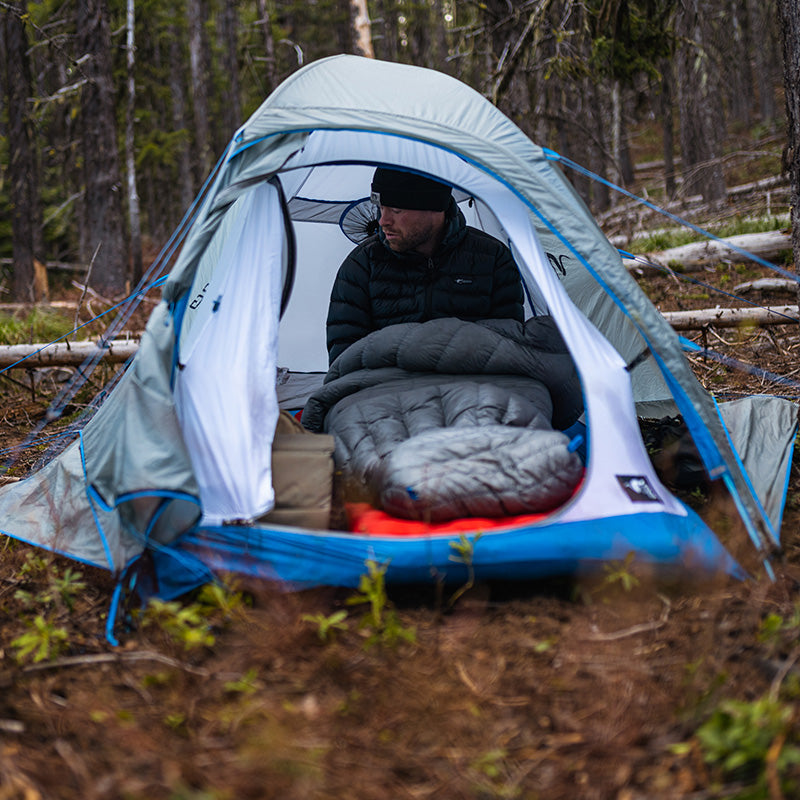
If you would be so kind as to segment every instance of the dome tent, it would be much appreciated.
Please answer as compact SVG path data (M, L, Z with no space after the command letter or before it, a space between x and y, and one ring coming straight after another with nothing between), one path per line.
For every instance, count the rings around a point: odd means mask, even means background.
M386 582L418 582L437 574L463 580L465 567L450 560L452 534L424 533L400 538L380 534L295 528L258 521L273 506L272 437L280 406L295 407L326 370L325 317L335 270L351 246L353 212L368 198L371 172L382 163L449 182L470 223L509 243L525 284L529 313L552 315L577 365L585 400L588 455L584 482L571 500L540 521L484 531L471 563L478 578L524 579L569 571L636 553L641 560L681 568L738 570L707 525L660 483L642 442L637 417L682 413L710 477L727 485L756 548L765 558L776 548L796 418L794 405L774 398L758 398L730 409L717 405L694 377L675 333L650 304L559 169L557 155L532 143L513 123L476 92L453 78L425 69L341 55L305 66L280 85L233 137L148 324L138 353L122 380L68 450L31 477L0 491L0 509L7 534L122 574L152 556L160 596L173 596L208 579L215 570L238 570L299 585L356 585L368 559L387 564ZM765 446L738 450L758 460L753 469L732 445L742 431ZM646 489L631 492L631 477Z

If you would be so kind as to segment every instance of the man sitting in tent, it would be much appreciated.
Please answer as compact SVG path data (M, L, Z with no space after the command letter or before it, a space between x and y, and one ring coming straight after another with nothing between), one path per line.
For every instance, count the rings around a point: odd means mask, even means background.
M469 516L492 517L549 510L567 501L582 478L583 465L563 430L575 424L583 410L581 386L573 360L551 317L542 314L524 322L524 296L520 274L508 247L490 235L467 226L447 184L406 172L378 167L372 181L372 201L380 207L380 230L356 247L341 265L333 287L327 322L327 344L331 364L323 384L307 399L301 422L310 431L331 433L335 439L335 461L342 477L372 504L395 516L435 522Z
M452 317L467 321L507 318L523 321L523 289L518 269L508 248L494 237L468 226L447 185L416 174L380 167L374 173L372 184L372 201L380 206L379 231L354 249L340 267L332 290L327 322L327 347L331 364L349 345L371 332L397 323L422 322L437 318Z

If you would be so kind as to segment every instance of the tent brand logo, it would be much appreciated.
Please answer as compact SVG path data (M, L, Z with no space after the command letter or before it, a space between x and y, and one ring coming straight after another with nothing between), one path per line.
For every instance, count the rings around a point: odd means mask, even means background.
M189 304L189 307L194 310L200 305L204 298L209 285L207 282L203 288Z
M570 260L570 257L565 254L558 256L548 252L547 251L546 255L557 276L562 277L566 276L567 270L564 264L564 260Z
M617 479L620 484L630 499L635 502L660 502L660 498L651 485L647 477L643 476L617 475Z

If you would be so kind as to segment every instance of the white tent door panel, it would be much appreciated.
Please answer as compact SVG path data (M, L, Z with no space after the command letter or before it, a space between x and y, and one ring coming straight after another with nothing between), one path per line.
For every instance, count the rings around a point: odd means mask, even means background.
M508 202L498 214L514 245L523 279L538 285L544 295L578 368L584 393L589 436L590 459L583 488L578 497L563 512L563 519L573 521L590 519L607 515L670 511L681 515L685 513L681 505L659 482L642 442L637 423L630 376L620 355L576 307L559 282L555 272L550 266L541 244L520 203ZM643 487L643 493L632 492L625 482L629 477Z
M228 271L235 266L230 256L231 249L243 234L247 209L253 201L249 193L238 199L228 214L225 215L199 262L187 300L179 333L179 363L183 364L188 361L202 331L214 314L214 301L221 293L228 280ZM223 252L229 257L223 259Z
M278 412L275 386L278 318L281 287L282 237L274 232L283 230L282 213L277 191L266 182L244 196L235 223L220 252L221 279L212 281L201 319L199 313L192 327L190 352L181 352L182 368L176 374L175 399L183 432L200 487L204 523L213 524L232 519L251 519L270 510L275 500L271 479L271 445Z

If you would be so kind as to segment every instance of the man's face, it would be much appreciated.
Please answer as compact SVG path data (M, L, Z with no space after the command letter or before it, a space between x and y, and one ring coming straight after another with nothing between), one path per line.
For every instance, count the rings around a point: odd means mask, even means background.
M399 253L411 251L416 251L426 255L431 255L437 244L444 228L445 212L420 210L399 209L381 205L379 222L387 243L391 250Z

